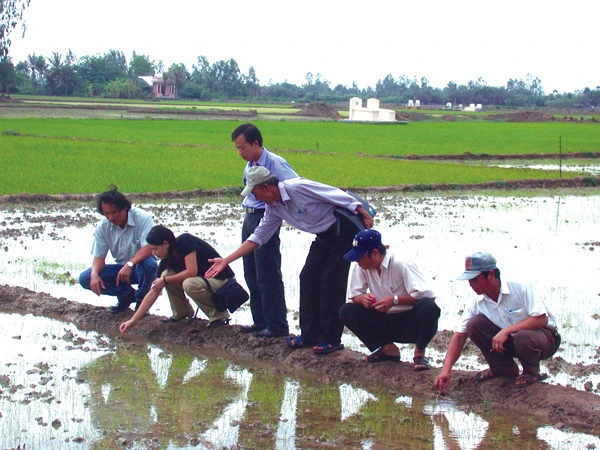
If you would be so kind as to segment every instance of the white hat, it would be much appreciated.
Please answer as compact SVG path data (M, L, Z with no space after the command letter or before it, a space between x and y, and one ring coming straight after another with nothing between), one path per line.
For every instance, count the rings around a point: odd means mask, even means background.
M262 166L252 166L246 173L246 185L241 194L242 196L246 196L252 192L253 188L264 183L273 177L269 170Z

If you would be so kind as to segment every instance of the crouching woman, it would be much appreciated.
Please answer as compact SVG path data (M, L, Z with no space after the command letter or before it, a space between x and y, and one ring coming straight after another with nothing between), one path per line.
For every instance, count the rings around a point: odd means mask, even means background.
M138 322L144 316L154 303L164 288L166 288L173 315L169 318L162 320L166 322L176 322L182 319L194 317L194 309L187 298L186 294L194 301L209 319L208 327L215 327L227 324L229 320L229 314L228 310L221 312L216 309L212 299L212 291L217 290L230 278L234 278L234 273L229 266L221 273L214 278L204 278L198 274L204 274L211 265L207 260L221 257L211 245L195 236L187 233L182 234L176 238L170 229L159 225L152 228L147 237L147 242L154 256L158 257L161 261L158 268L159 277L154 281L150 290L131 319L121 324L119 328L120 332L124 333ZM210 288L205 284L210 282Z

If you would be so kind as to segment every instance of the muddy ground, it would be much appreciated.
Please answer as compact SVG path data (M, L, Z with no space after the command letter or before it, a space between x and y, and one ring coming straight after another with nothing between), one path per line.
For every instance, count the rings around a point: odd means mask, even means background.
M404 362L399 364L390 362L375 365L359 362L360 353L348 350L322 356L313 355L311 350L289 350L283 344L281 338L266 339L240 333L238 326L227 326L207 331L205 320L193 319L174 324L164 324L160 322L161 316L149 315L132 330L130 334L165 345L175 344L223 351L233 356L254 359L275 364L279 371L292 373L299 370L316 374L326 383L346 379L364 383L378 383L391 389L431 397L438 395L433 388L433 380L439 369L434 369L430 372L414 372L410 363ZM558 428L570 427L595 433L600 432L600 397L592 393L579 391L573 388L541 383L522 389L514 389L510 380L498 379L479 384L472 379L476 372L455 371L447 396L458 402L474 405L486 404L537 416ZM14 313L28 313L70 322L84 329L93 329L116 337L118 325L132 315L133 310L116 315L109 313L106 308L75 302L22 288L0 285L0 311ZM450 336L448 332L438 334L433 345L445 347Z
M532 179L512 180L467 184L440 183L422 184L411 184L391 186L378 186L366 188L352 187L354 188L340 187L345 190L349 189L358 193L370 193L374 194L388 192L456 191L493 190L522 190L545 189L586 188L600 187L600 177L590 176L580 176L582 177L543 179ZM127 193L128 198L134 202L144 201L189 199L205 197L214 198L228 196L237 196L242 187L237 186L223 189L160 192L156 193ZM93 203L96 194L6 194L0 196L0 204L24 204L78 202Z

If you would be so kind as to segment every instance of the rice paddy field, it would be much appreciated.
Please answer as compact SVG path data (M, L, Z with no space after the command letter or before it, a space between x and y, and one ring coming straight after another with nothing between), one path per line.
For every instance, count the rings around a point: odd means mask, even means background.
M0 194L35 193L90 193L102 191L110 184L115 184L124 192L164 192L173 190L214 189L241 186L241 160L231 143L230 134L242 121L236 120L152 120L37 118L4 118L0 116L0 155L6 170ZM495 155L501 154L532 155L562 152L566 159L571 152L600 152L600 125L589 123L424 122L410 123L406 126L381 126L334 122L299 122L281 120L277 121L252 121L262 130L265 147L285 157L303 177L346 188L441 183L463 184L534 178L576 177L577 172L559 174L557 170L546 170L428 161L410 161L401 158L409 155L460 155L465 153Z

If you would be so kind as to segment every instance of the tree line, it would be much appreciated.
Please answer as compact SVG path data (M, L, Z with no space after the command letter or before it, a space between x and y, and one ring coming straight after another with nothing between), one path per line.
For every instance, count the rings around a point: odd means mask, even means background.
M315 101L332 102L348 101L351 97L378 98L382 103L405 104L410 100L419 100L421 105L470 104L482 104L486 106L521 107L597 107L600 103L600 90L587 88L570 93L545 93L540 79L529 74L524 78L509 79L505 86L489 86L483 78L460 85L451 81L443 88L433 87L425 77L419 78L402 75L396 78L391 73L367 88L359 89L355 83L349 86L339 84L334 86L319 74L306 73L304 84L298 86L286 81L261 84L253 67L244 75L234 59L216 61L212 64L202 55L189 71L184 64L173 64L166 71L161 60L157 63L148 56L135 53L128 61L123 52L111 49L103 55L88 55L78 58L69 50L65 55L55 52L48 56L29 54L26 60L14 63L9 55L0 56L0 90L5 93L44 95L141 99L151 98L150 88L139 77L161 74L163 85L173 85L177 98L205 100L221 99L247 101L309 102Z

